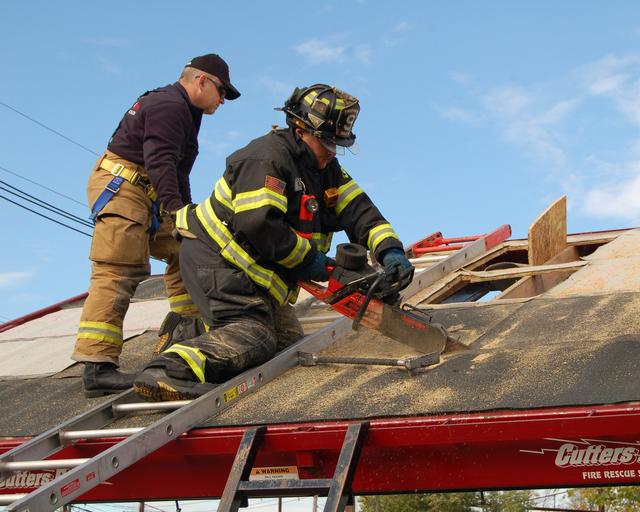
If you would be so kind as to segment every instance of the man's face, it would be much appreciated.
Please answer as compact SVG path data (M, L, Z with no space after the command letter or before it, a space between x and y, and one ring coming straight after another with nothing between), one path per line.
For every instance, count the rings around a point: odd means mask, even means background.
M224 104L224 97L226 94L223 84L216 78L212 78L203 73L198 79L198 90L199 94L198 103L196 106L203 109L204 113L209 115L214 113L220 105Z
M306 145L310 148L316 158L316 161L319 169L324 169L328 164L336 155L335 146L332 146L328 143L322 141L307 131L299 129L298 134Z

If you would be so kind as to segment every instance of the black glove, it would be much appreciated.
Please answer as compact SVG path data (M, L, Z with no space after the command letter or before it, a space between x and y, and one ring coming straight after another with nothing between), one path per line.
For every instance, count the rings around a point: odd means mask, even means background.
M414 272L414 268L405 255L403 250L399 248L391 248L384 251L381 256L381 260L386 276L386 281L388 282L399 283L399 289L404 289L411 282Z
M295 270L296 278L303 281L326 281L330 278L326 267L332 260L320 251L316 251L313 256L313 257L309 263L301 268Z

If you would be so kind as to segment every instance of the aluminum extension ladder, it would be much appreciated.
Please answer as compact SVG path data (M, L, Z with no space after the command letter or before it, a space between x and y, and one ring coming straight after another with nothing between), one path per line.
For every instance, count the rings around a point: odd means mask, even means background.
M236 390L231 394L240 398L260 388L299 363L299 352L319 352L339 338L351 333L351 322L346 318L340 318L280 353L261 366L248 370L193 401L155 402L136 402L137 397L132 390L117 395L91 410L61 424L0 455L0 478L16 471L50 469L70 469L64 473L28 494L0 494L0 505L7 505L8 512L52 512L72 502L90 490L198 425L208 418L219 414L236 402L228 398L228 390ZM511 233L509 225L504 225L454 253L418 274L403 294L409 297L469 263L509 237ZM45 459L81 439L125 437L127 438L89 459ZM124 415L144 411L164 411L168 413L147 427L110 429L105 428ZM238 492L248 494L252 483L238 480L230 501L226 488L222 503L229 503L229 510L238 510L231 505L238 502ZM344 498L348 481L344 473L337 471L334 480L342 479L343 483L338 499L330 502L344 505ZM318 489L330 489L329 496L336 495L335 484L331 482L316 482ZM366 429L360 427L357 436L360 440ZM356 463L349 463L349 471L353 471ZM349 457L357 460L355 451Z

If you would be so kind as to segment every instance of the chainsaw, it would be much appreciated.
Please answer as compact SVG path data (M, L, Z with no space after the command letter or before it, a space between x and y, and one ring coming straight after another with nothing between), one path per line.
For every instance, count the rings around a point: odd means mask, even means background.
M361 325L379 332L388 337L424 354L439 354L443 352L449 335L441 324L431 322L430 316L410 305L399 306L400 298L399 291L411 282L414 273L398 277L388 275L383 268L374 269L368 262L366 249L358 244L346 243L337 245L335 260L327 268L330 277L326 286L311 281L299 282L299 286L343 315L353 320L352 327L355 331Z

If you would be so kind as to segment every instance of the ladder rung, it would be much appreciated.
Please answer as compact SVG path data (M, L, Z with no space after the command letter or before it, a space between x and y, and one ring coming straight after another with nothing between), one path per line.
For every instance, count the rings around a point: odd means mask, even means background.
M85 458L77 458L75 459L51 459L35 461L22 461L0 462L0 471L15 471L30 470L53 469L68 469L73 468L91 459Z
M85 439L107 438L120 437L127 437L143 430L142 426L137 428L104 429L86 430L82 430L63 432L60 433L60 439L63 441L67 441Z
M320 315L313 317L300 317L299 322L303 325L317 323L327 322L335 320L342 316L338 313L334 314L326 315Z
M140 402L130 403L114 404L112 407L114 412L135 412L140 411L163 410L175 410L191 402L191 400L183 400L181 401L151 402Z
M289 479L289 480L241 481L238 486L238 490L247 493L275 490L284 493L288 491L306 491L311 492L322 491L326 491L330 488L333 481L332 479L309 479L295 480Z
M8 505L26 496L26 494L0 494L0 505Z

